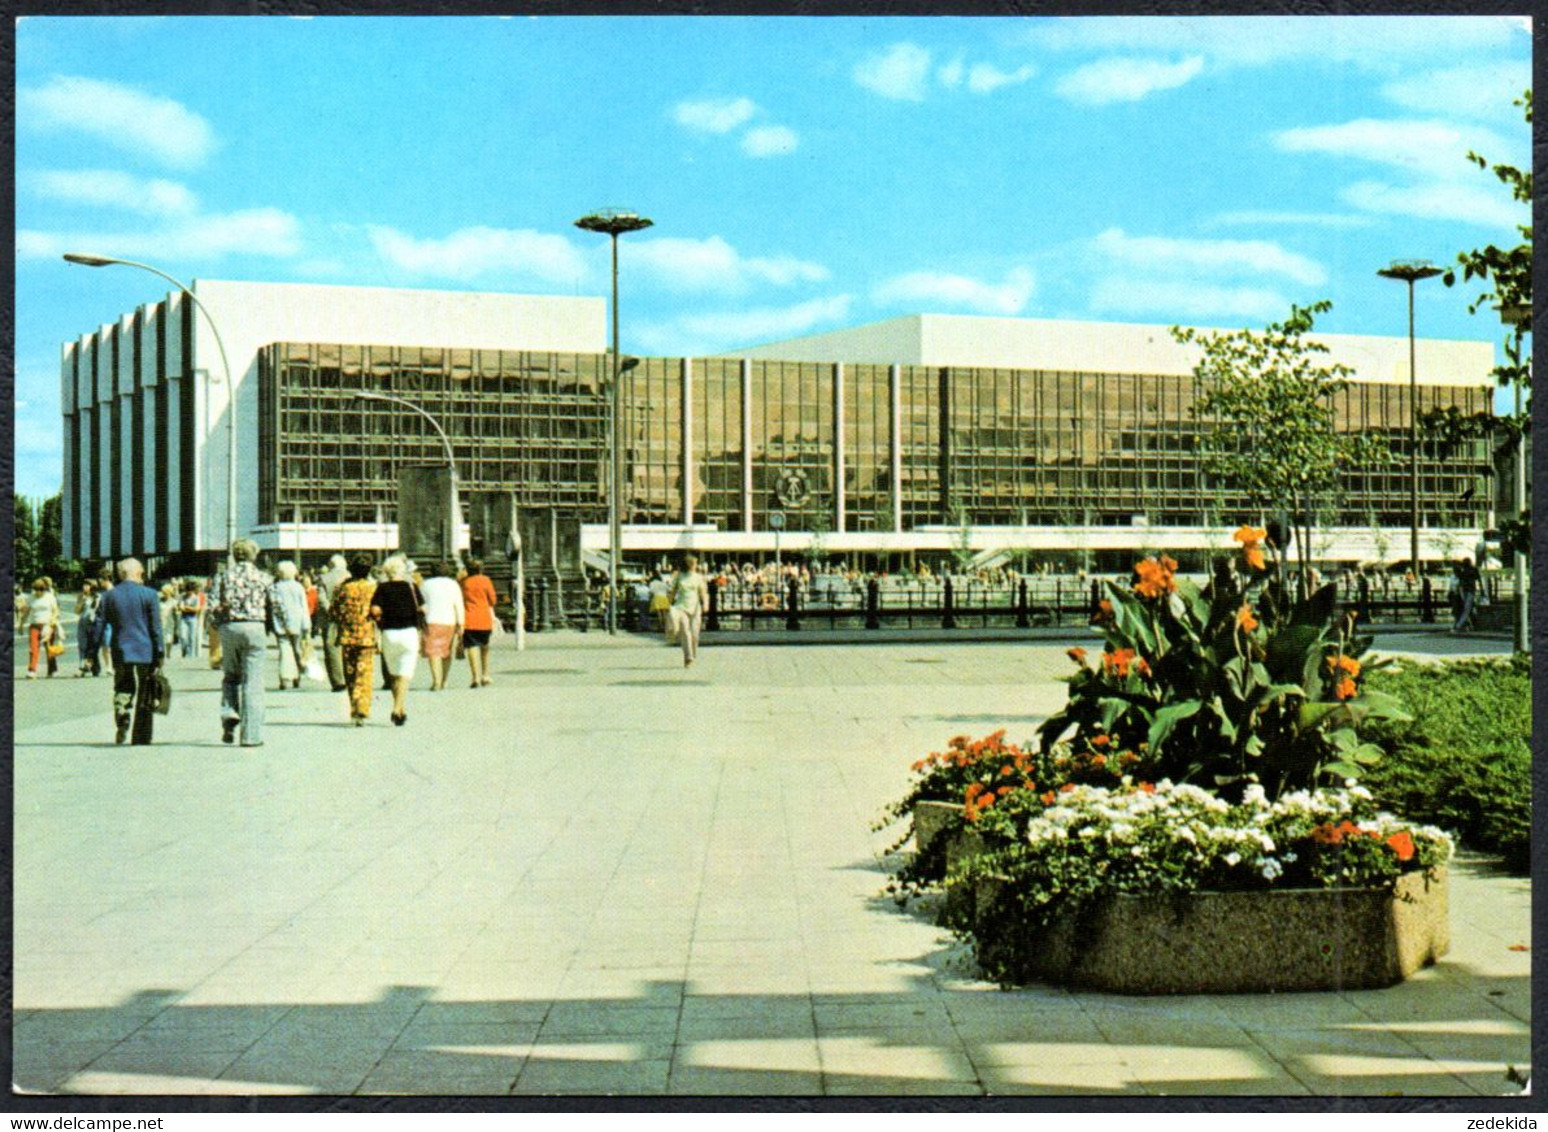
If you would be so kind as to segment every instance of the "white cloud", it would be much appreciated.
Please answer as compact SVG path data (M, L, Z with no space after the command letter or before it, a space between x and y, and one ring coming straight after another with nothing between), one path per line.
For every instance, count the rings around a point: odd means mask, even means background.
M718 134L730 132L750 120L757 112L757 105L747 97L692 102L686 101L678 103L673 109L673 117L679 124L695 131Z
M365 229L378 255L388 263L410 274L467 281L487 275L527 276L551 283L571 284L587 275L585 258L565 237L524 229L501 229L479 226L460 229L440 239L419 239L387 226L371 225Z
M1429 219L1462 221L1512 231L1517 224L1530 223L1530 212L1523 204L1513 201L1509 194L1497 188L1437 181L1419 185L1395 186L1375 181L1360 181L1342 190L1341 197L1356 207L1372 212L1413 216Z
M1389 119L1383 120L1365 118L1335 125L1290 128L1272 135L1272 141L1281 151L1319 153L1357 159L1402 169L1410 173L1445 179L1470 179L1477 170L1464 156L1471 149L1496 159L1503 159L1511 149L1500 135L1481 127L1465 127L1438 120Z
M177 216L191 214L197 210L197 197L182 184L162 179L145 179L120 171L104 169L34 171L23 175L23 183L33 193L60 203L116 208L157 216Z
M1282 275L1302 284L1314 286L1324 283L1328 277L1326 269L1314 260L1287 250L1272 241L1248 240L1185 239L1161 237L1130 237L1119 228L1109 228L1093 240L1094 249L1111 261L1144 270L1186 274L1202 272L1218 275Z
M1388 82L1382 89L1383 95L1395 103L1414 110L1479 119L1503 119L1513 123L1522 122L1522 109L1512 105L1532 83L1531 66L1526 60L1492 60L1486 63L1456 66L1419 73Z
M1307 59L1379 70L1412 65L1416 59L1454 60L1460 53L1514 48L1522 39L1514 17L1345 16L1341 17L1265 15L1261 16L1074 17L1030 22L1023 38L1031 46L1053 50L1117 52L1181 52L1205 55L1212 66L1259 66L1286 60Z
M69 251L118 256L137 256L205 260L236 254L289 258L302 250L301 225L293 215L274 208L259 208L223 213L198 215L158 228L152 227L114 232L70 232L17 230L16 251L20 258L54 258Z
M1296 226L1334 228L1368 227L1373 221L1370 217L1355 214L1260 210L1238 210L1221 213L1205 223L1207 227L1258 226Z
M1283 295L1268 289L1249 287L1229 287L1200 281L1134 279L1124 275L1099 279L1090 297L1090 306L1093 311L1156 315L1179 320L1217 319L1239 317L1269 321L1287 314L1290 303Z
M926 309L933 307L965 308L987 314L1014 315L1022 311L1035 290L1035 277L1029 269L1018 266L1007 273L1002 284L991 284L960 275L926 272L912 272L884 281L873 290L872 301L879 305L908 305Z
M773 125L749 129L744 135L741 141L741 147L747 155L757 158L784 155L793 152L799 144L799 135L793 130L785 126Z
M819 264L789 256L745 257L720 236L714 236L703 240L679 237L662 237L624 241L619 253L632 271L642 271L661 287L678 292L727 291L741 292L756 284L783 286L824 281L829 277L828 269Z
M1061 78L1054 88L1057 94L1070 101L1087 105L1101 105L1125 101L1138 101L1157 91L1179 87L1190 81L1203 70L1204 56L1195 55L1176 63L1169 63L1158 60L1127 57L1106 58L1080 67Z
M949 89L954 89L961 85L964 76L965 66L963 58L959 55L937 69L936 74L936 80L940 85Z
M41 86L17 89L17 122L27 127L82 132L137 156L146 155L175 167L190 168L202 164L216 146L214 132L207 121L178 102L117 83L75 76L56 76Z
M882 51L873 53L860 61L853 70L854 81L863 87L886 98L910 101L921 101L925 100L930 71L931 55L929 51L913 43L899 42Z
M968 78L968 89L974 93L987 94L1005 86L1018 85L1027 81L1037 73L1036 67L1031 64L1024 65L1012 72L1002 71L988 63L977 63L972 66Z

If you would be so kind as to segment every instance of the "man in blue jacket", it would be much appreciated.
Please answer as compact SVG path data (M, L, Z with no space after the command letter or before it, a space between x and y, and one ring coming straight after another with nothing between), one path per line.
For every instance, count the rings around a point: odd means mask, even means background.
M143 584L144 566L132 556L117 563L118 583L102 597L98 607L96 625L99 635L106 626L112 627L111 649L114 673L113 698L117 745L123 745L132 736L132 745L147 745L152 741L153 719L152 697L155 676L164 659L161 611L157 592Z

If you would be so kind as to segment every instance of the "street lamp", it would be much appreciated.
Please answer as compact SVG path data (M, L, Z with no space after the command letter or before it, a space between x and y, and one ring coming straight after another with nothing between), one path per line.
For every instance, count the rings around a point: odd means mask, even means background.
M461 520L458 492L458 480L452 447L444 431L434 417L414 403L399 397L367 391L356 391L354 399L390 403L402 406L416 413L427 421L436 432L443 447L450 478L449 509L445 548L445 554L448 561L455 563L458 557L458 548Z
M213 317L191 289L167 273L151 265L118 258L68 252L62 256L67 262L88 267L101 267L113 265L129 266L150 272L169 282L191 301L204 316L217 343L229 396L226 543L227 554L236 539L237 519L237 398L224 345Z
M1417 583L1420 576L1419 547L1419 459L1417 381L1415 360L1414 311L1414 286L1415 282L1442 274L1442 270L1423 260L1400 260L1377 272L1381 277L1405 281L1408 286L1408 309L1410 378L1411 566Z
M1513 632L1513 651L1524 653L1529 650L1529 611L1526 592L1527 581L1526 554L1517 548L1514 555L1514 587L1515 604ZM1523 419L1522 374L1518 371L1513 382L1514 392L1514 414L1519 430L1516 437L1515 470L1513 500L1518 520L1526 514L1526 469L1525 432ZM1522 336L1530 330L1532 313L1529 305L1502 305L1499 309L1502 322L1513 327L1515 339L1515 364L1521 363Z
M574 221L574 225L585 230L606 233L611 237L612 270L612 380L610 393L608 430L611 468L608 499L609 531L609 600L607 612L607 632L617 634L618 561L621 555L621 525L620 504L622 485L622 456L619 431L620 377L624 370L621 363L619 340L618 269L618 235L651 227L654 222L628 210L602 209Z

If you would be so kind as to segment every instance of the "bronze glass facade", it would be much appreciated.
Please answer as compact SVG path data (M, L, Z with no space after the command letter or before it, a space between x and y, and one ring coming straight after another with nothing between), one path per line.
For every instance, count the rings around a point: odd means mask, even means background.
M1200 391L1192 377L929 366L842 365L762 360L647 358L623 377L620 440L624 454L624 522L644 525L710 524L722 531L768 531L771 512L782 511L791 530L894 531L941 525L1010 526L1127 525L1140 514L1152 525L1219 526L1258 513L1244 498L1207 480L1197 461L1198 426L1189 412ZM606 522L607 355L279 343L260 356L260 522L353 522L369 522L394 508L400 466L443 462L441 444L423 419L400 406L354 399L357 391L383 392L414 402L437 419L450 436L461 482L470 490L513 490L520 503L550 505L590 523ZM1394 456L1384 467L1350 473L1332 523L1351 527L1408 525L1408 386L1360 382L1338 397L1340 428L1373 431L1386 439ZM1443 452L1421 439L1421 502L1426 525L1471 525L1483 520L1490 457L1481 442ZM1483 386L1421 386L1419 409L1452 405L1468 413L1489 411L1490 392Z

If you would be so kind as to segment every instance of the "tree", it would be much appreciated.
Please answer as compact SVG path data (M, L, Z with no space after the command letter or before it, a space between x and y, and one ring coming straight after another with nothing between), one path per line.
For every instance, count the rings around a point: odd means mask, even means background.
M38 574L38 530L36 517L31 503L26 497L13 493L14 510L13 561L14 574L18 584L25 585Z
M950 514L955 528L951 537L951 555L959 573L965 571L972 563L975 557L975 552L972 546L972 527L970 515L966 507L960 501L954 500L950 504Z
M37 572L52 577L57 587L69 587L77 584L82 573L82 563L64 557L62 530L62 495L56 494L44 501L38 511L37 530Z
M1506 450L1517 450L1530 424L1531 356L1523 353L1521 339L1532 331L1532 250L1533 230L1530 220L1533 185L1532 170L1521 170L1506 164L1491 165L1483 156L1469 150L1466 158L1481 169L1492 170L1497 179L1509 187L1515 200L1528 206L1528 223L1516 225L1523 242L1505 250L1493 244L1457 254L1461 282L1477 279L1487 287L1469 306L1470 314L1486 306L1496 307L1518 320L1504 341L1505 363L1492 371L1501 388L1517 384L1524 394L1519 414L1477 422L1480 435L1492 429L1504 432ZM1502 524L1507 540L1524 551L1530 542L1528 510L1524 506L1518 520ZM1532 124L1532 92L1529 88L1513 104L1522 108L1526 124ZM1443 281L1449 288L1459 281L1457 267L1444 272Z
M1314 513L1333 499L1347 469L1386 457L1386 445L1375 436L1339 431L1333 397L1347 388L1351 368L1319 360L1328 347L1307 339L1316 317L1332 308L1325 299L1305 308L1292 304L1290 316L1282 322L1269 324L1261 334L1247 329L1226 333L1172 327L1172 335L1179 343L1198 345L1203 353L1193 372L1202 390L1191 411L1201 425L1200 446L1205 473L1230 483L1264 509L1289 506L1300 558L1300 594L1307 598Z

